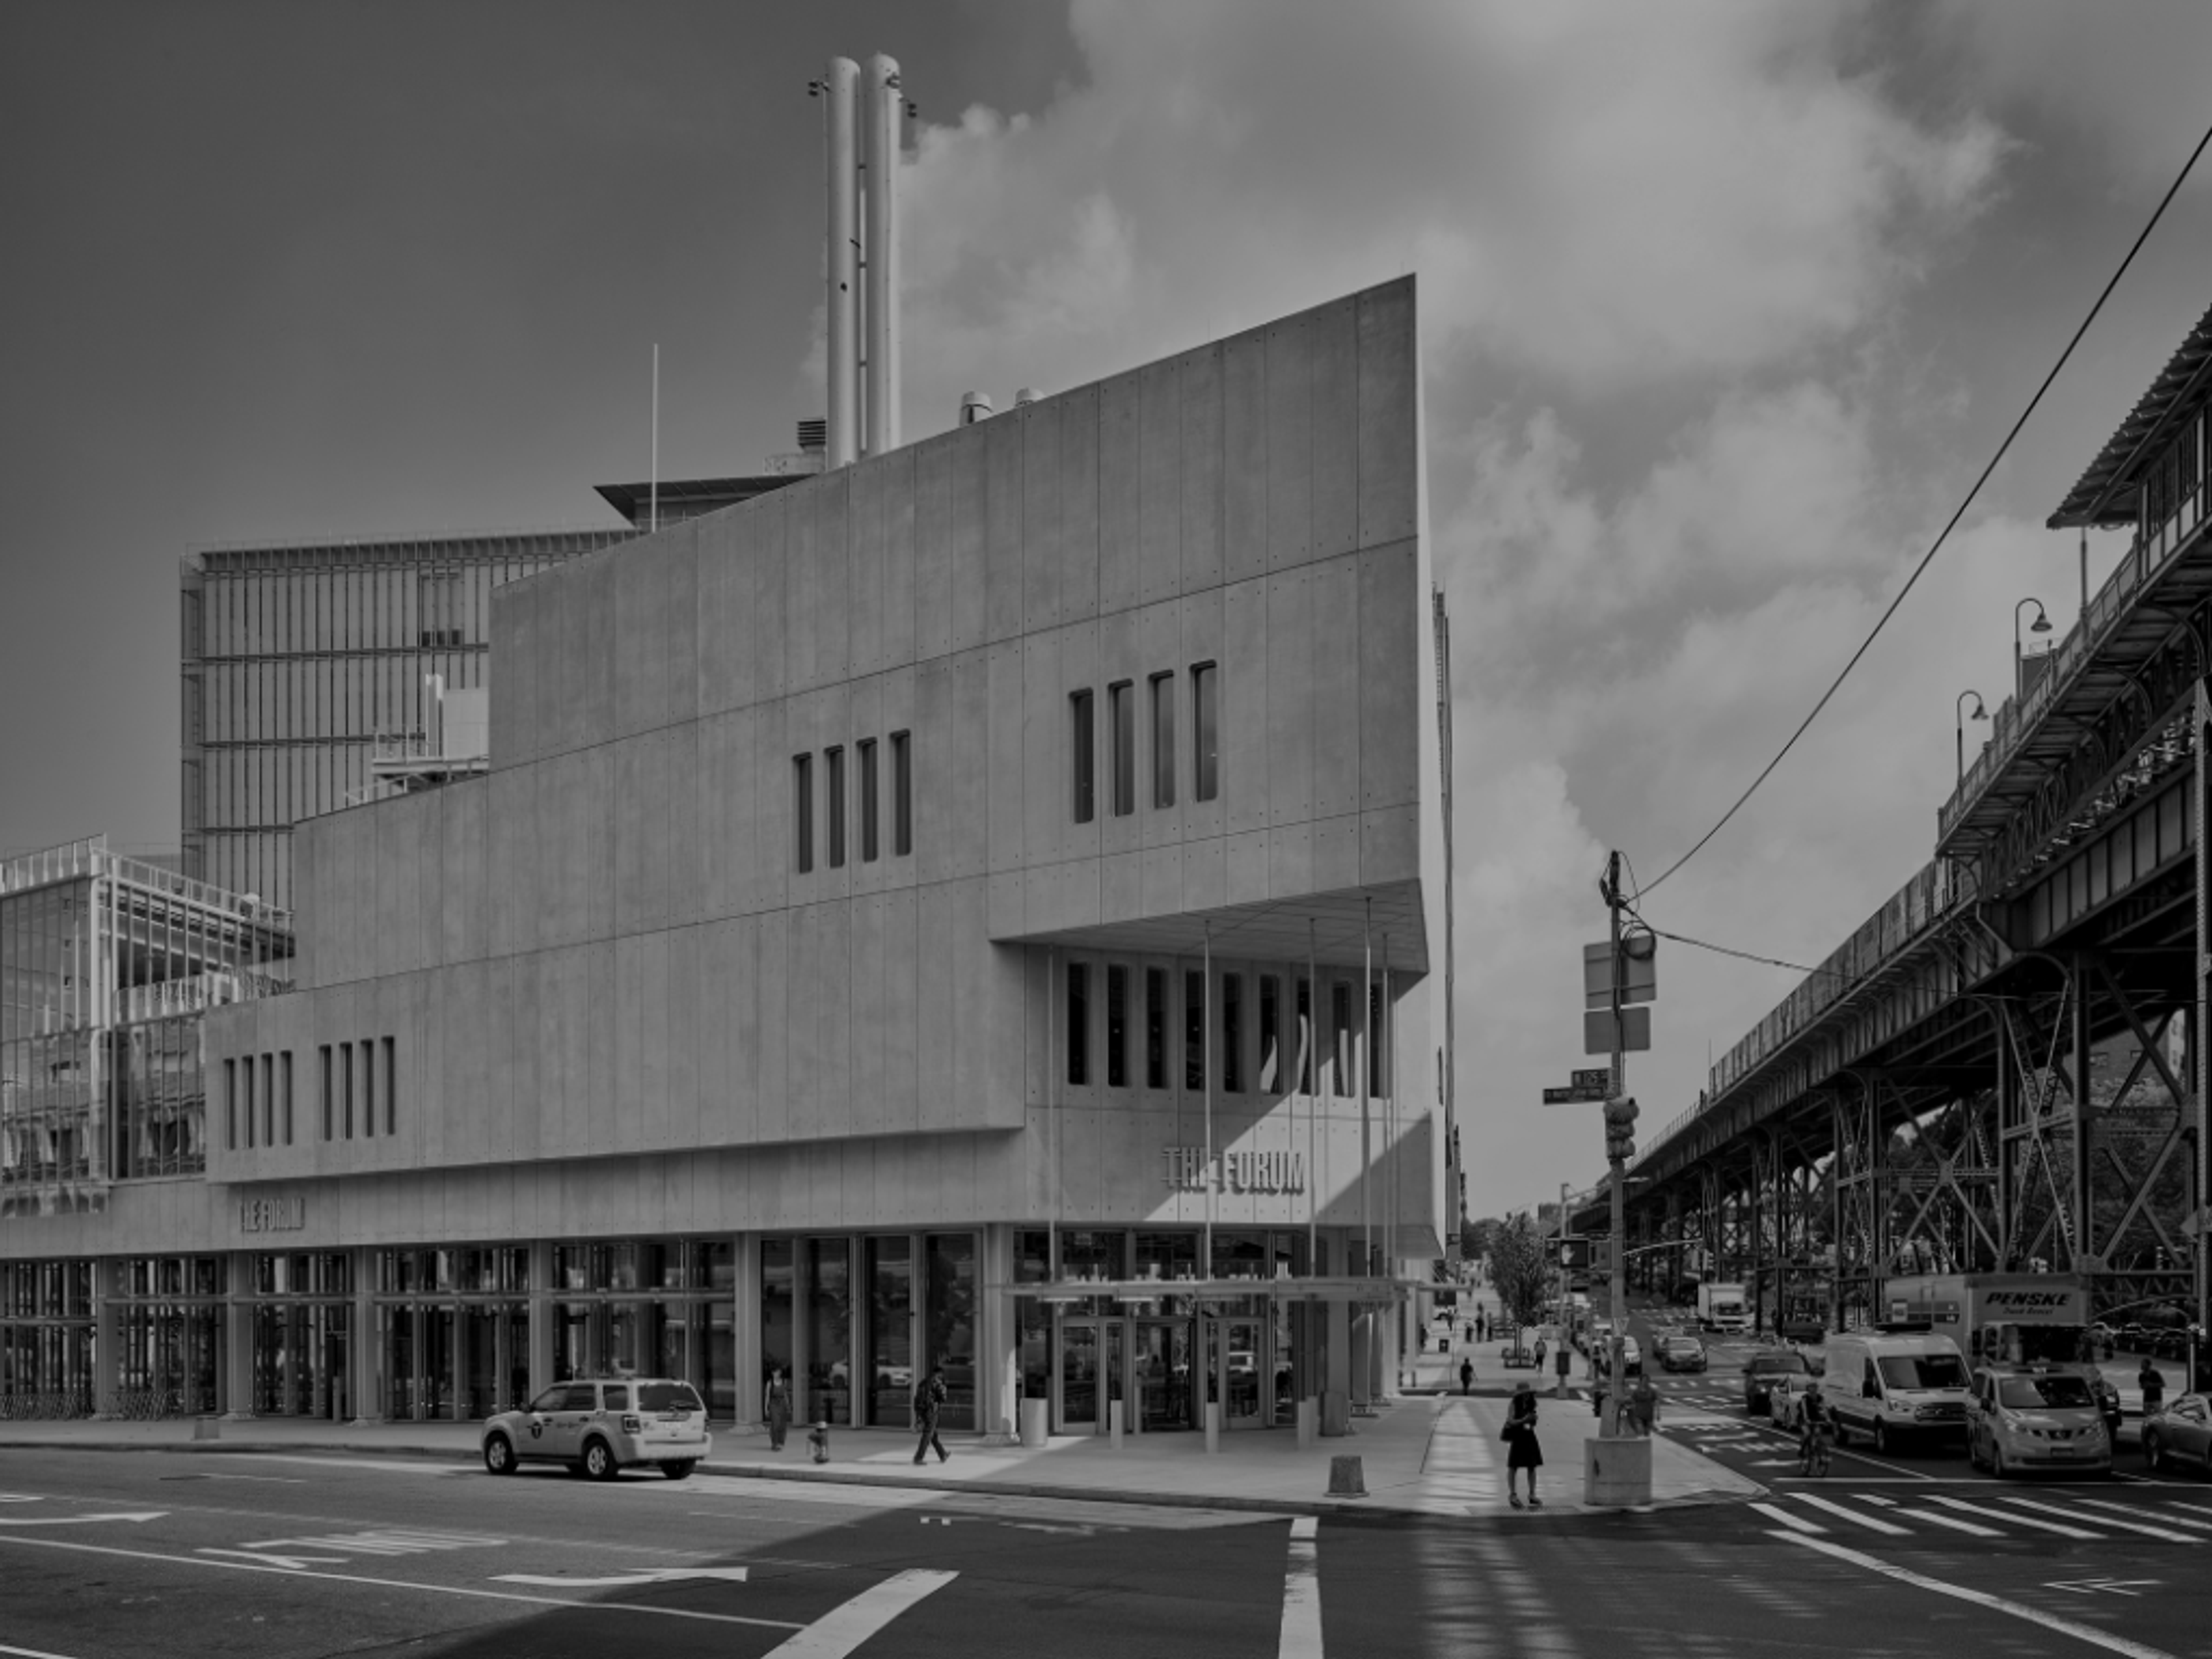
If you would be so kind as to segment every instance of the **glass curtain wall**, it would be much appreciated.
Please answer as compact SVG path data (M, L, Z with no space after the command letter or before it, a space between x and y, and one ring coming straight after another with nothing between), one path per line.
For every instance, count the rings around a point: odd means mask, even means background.
M115 1301L118 1341L118 1385L114 1408L125 1418L163 1418L201 1413L216 1409L226 1315L227 1263L222 1257L128 1258L121 1264L120 1292Z
M0 1420L88 1416L94 1407L94 1320L92 1263L83 1261L0 1262Z

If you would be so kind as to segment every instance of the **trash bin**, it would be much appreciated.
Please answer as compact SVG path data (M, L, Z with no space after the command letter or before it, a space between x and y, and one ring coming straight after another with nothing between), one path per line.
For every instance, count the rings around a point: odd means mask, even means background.
M1024 1448L1042 1448L1048 1438L1049 1401L1039 1398L1024 1398L1019 1403L1019 1443Z

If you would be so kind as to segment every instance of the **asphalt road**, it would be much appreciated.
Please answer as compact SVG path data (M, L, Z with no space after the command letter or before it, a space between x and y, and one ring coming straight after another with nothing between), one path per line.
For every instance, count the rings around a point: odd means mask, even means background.
M552 1471L498 1480L464 1466L354 1457L9 1452L0 1463L0 1655L283 1656L404 1652L433 1656L1758 1656L2165 1655L2212 1656L2212 1483L2142 1488L1904 1486L1832 1478L1816 1492L1780 1488L1759 1504L1585 1517L1532 1513L1462 1523L1276 1517L1192 1510L636 1474L599 1486ZM1981 1510L1947 1509L1934 1498L1962 1496Z

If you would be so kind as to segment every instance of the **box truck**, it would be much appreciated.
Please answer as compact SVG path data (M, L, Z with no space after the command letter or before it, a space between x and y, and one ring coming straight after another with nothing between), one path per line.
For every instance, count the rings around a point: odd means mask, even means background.
M2091 1383L2109 1425L2117 1428L2119 1414L2118 1395L2096 1364L2089 1336L2091 1299L2087 1280L2076 1275L1987 1273L1903 1275L1887 1280L1883 1297L1887 1321L1926 1323L1933 1332L1952 1337L1972 1366L2039 1367L2078 1373Z
M1699 1328L1705 1331L1739 1333L1750 1328L1745 1286L1741 1284L1701 1283L1698 1287L1697 1310Z

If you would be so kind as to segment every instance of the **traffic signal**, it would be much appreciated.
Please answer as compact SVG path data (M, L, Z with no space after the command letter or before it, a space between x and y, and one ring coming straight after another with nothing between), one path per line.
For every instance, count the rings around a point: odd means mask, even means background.
M1583 1236L1567 1236L1554 1240L1556 1264L1571 1272L1586 1271L1590 1263L1590 1241Z
M1638 1104L1633 1097L1617 1097L1606 1101L1603 1109L1608 1159L1625 1161L1634 1155L1633 1125L1638 1113Z

